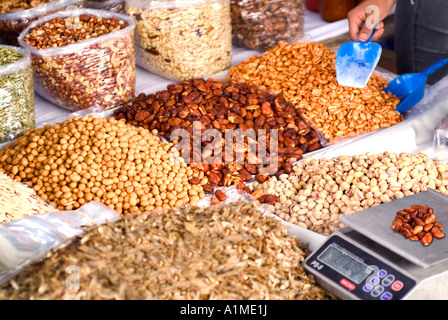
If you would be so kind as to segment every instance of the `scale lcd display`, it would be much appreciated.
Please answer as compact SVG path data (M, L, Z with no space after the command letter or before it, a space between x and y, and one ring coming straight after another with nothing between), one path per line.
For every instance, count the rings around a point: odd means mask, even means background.
M318 256L318 260L319 260L349 279L357 284L361 283L361 282L373 272L373 268L365 264L351 256L346 252L332 244L331 244Z

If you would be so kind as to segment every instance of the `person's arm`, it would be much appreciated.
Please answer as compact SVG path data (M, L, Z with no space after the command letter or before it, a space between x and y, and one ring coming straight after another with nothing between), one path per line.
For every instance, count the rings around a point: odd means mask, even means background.
M380 21L387 17L387 16L392 10L397 0L365 0L349 12L348 15L349 31L351 40L356 41L366 41L370 35L373 29L368 29L366 25L366 20L368 16L366 11L367 7L373 5L378 7L379 13L379 17ZM371 41L377 41L381 36L384 32L384 23L380 22L374 35Z

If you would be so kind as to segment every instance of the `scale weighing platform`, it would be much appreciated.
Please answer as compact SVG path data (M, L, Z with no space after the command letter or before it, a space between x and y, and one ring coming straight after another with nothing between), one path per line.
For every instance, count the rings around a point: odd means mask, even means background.
M413 241L394 231L391 226L397 212L413 205L427 205L433 209L438 221L442 223L445 228L442 232L447 233L448 223L448 197L437 191L430 189L429 190L373 207L345 216L340 219L347 227L333 232L323 244L308 256L304 263L305 269L316 277L317 283L342 299L381 300L400 300L404 299L415 300L419 299L431 300L448 299L448 235L441 239L433 239L432 243L426 247L422 245L420 241Z

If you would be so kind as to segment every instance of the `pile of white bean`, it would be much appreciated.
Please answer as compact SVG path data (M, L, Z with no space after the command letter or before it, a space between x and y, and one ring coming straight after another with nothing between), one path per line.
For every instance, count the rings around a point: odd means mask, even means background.
M278 196L281 200L274 205L274 211L281 219L319 233L327 235L344 226L339 220L341 216L362 210L370 207L432 188L448 195L448 163L441 161L433 160L423 153L415 155L404 153L393 153L385 152L378 154L369 153L352 156L341 156L330 159L325 158L317 159L308 157L294 165L292 173L274 177L263 183L254 182L253 193L257 198L264 194L272 194Z

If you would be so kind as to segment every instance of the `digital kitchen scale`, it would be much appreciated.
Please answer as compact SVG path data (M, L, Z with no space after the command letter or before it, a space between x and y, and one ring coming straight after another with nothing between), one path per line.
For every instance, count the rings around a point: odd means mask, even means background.
M437 191L430 189L429 190L373 207L345 216L339 220L348 226L332 233L322 245L308 256L304 263L305 270L315 275L317 283L342 299L382 300L421 299L429 300L448 299L448 235L441 239L434 239L431 244L425 247L418 241L413 241L394 231L391 226L397 212L413 205L427 205L433 209L438 221L444 224L446 234L448 227L448 197Z

